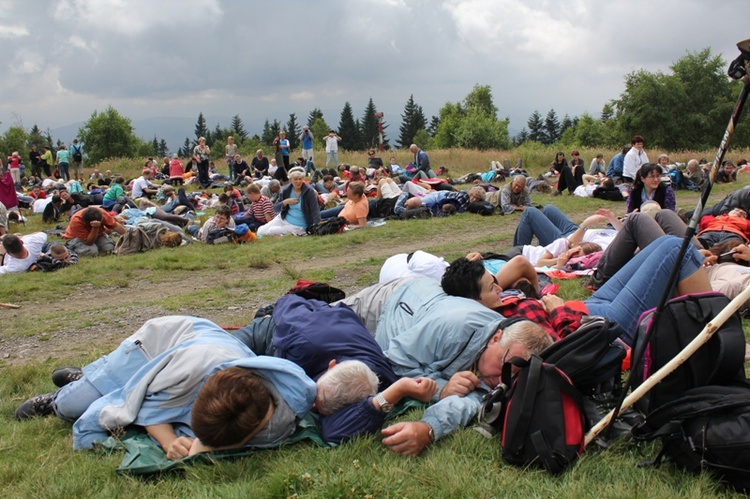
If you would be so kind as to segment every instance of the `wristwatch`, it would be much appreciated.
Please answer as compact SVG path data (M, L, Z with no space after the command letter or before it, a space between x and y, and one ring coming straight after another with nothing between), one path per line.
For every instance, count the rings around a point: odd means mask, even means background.
M388 413L392 411L394 406L386 400L382 393L383 392L376 394L375 398L380 406L380 410L386 413Z

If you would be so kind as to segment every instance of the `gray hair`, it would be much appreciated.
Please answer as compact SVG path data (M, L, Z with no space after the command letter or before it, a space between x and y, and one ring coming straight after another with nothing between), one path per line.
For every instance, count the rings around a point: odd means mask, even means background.
M268 184L270 190L271 187L280 187L280 183L279 180L275 179L271 179Z
M699 163L698 160L694 159L692 159L688 161L687 166L689 168L693 167L692 168L696 169L699 167Z
M331 414L347 406L376 394L379 382L376 374L363 362L354 360L347 360L337 364L321 376L317 382L318 401L317 408L322 414Z
M526 352L524 357L528 358L532 355L538 354L553 343L552 339L546 331L539 325L529 320L523 320L513 323L504 329L500 341L502 346L507 349L514 343L521 344Z
M513 176L512 181L512 183L521 182L523 182L525 186L526 182L526 177L523 175L520 174L518 175Z

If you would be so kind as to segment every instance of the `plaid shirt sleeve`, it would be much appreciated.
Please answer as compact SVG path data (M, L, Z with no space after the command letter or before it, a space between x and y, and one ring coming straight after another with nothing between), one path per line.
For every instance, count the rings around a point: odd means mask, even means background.
M497 311L506 317L522 317L538 324L556 341L575 331L579 326L582 318L587 312L585 306L582 302L567 302L563 305L554 309L551 313L547 313L543 306L537 299L524 299L506 303Z

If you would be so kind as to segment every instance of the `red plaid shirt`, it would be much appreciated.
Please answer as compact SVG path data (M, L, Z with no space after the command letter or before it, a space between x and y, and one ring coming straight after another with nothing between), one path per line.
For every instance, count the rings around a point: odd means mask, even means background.
M523 317L540 325L556 341L575 331L580 326L581 318L589 312L582 301L569 301L548 313L537 299L510 299L496 310L506 317Z

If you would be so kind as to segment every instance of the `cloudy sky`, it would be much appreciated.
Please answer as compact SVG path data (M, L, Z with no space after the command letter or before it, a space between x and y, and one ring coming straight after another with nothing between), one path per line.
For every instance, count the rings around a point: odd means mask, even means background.
M510 117L512 130L522 129L533 110L576 116L586 111L597 116L605 102L621 94L624 75L633 70L668 71L670 64L689 52L709 47L729 61L738 55L735 43L750 36L747 20L750 7L748 0L308 0L0 0L0 63L3 69L0 81L0 131L14 124L52 129L88 119L95 109L102 110L110 105L134 121L155 117L232 116L239 113L251 133L259 133L264 119L286 121L293 111L304 122L312 108L320 107L328 124L336 126L344 103L350 101L358 118L371 96L384 116L394 142L404 106L411 93L430 119L446 101L461 101L476 83L490 85L501 117Z

